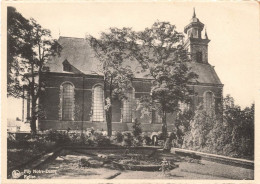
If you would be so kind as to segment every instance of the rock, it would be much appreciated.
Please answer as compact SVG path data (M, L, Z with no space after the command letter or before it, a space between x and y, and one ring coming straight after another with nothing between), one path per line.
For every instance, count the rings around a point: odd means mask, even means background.
M93 158L86 156L81 156L81 159L90 160Z
M56 160L59 161L63 161L65 159L61 157L57 157Z
M103 166L103 162L95 160L90 160L89 163L90 163L90 167L98 168L99 167Z
M97 156L101 158L107 159L109 157L107 155L103 154L98 154Z
M83 158L81 158L79 162L79 167L90 167L91 165L89 161Z

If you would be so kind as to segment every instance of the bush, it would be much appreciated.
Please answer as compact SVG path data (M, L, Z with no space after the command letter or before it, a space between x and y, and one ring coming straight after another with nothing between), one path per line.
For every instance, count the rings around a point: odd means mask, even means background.
M94 140L97 144L99 146L109 146L111 143L109 138L101 134L94 134L95 136Z
M122 142L124 137L122 133L120 132L116 132L116 136L115 134L116 138L116 140L119 144L120 143Z
M50 141L55 142L58 144L67 144L71 143L71 140L68 134L69 133L63 132L53 131L52 130L48 132L46 136L46 139Z
M162 132L158 132L158 137L157 135L158 139L159 140L163 140L164 138L163 133Z
M133 142L133 146L142 146L143 142L143 140L141 136L136 136L135 138L134 136Z
M131 146L133 142L133 137L130 132L124 132L123 135L123 140L122 145L125 146Z
M151 145L152 141L152 140L148 135L144 135L143 140L145 141L146 145Z

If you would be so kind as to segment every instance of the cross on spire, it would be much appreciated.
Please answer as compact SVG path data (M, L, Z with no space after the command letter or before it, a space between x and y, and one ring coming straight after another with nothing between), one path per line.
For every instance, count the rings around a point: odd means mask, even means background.
M195 6L193 9L193 17L191 18L196 18Z

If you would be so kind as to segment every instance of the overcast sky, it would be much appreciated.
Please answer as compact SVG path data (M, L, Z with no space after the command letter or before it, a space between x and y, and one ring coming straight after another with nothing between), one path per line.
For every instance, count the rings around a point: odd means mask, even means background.
M193 10L195 6L197 16L207 29L208 36L211 41L208 48L209 56L209 63L214 66L217 73L221 81L224 85L224 95L229 94L235 98L235 102L243 107L248 106L254 101L255 84L254 80L254 76L259 49L258 45L259 41L259 19L258 4L253 2L228 2L222 3L218 2L202 3L165 2L125 3L96 3L91 2L87 3L47 3L43 4L37 3L12 4L24 17L28 18L32 17L45 28L50 29L54 39L60 36L79 37L84 38L86 33L97 37L101 31L105 31L110 27L131 27L137 31L152 25L157 20L164 21L168 21L177 26L177 30L183 32L183 28L188 24L192 16ZM18 105L17 101L11 100L8 109L10 116L15 116L12 111L13 107ZM21 112L17 112L17 116L21 117Z

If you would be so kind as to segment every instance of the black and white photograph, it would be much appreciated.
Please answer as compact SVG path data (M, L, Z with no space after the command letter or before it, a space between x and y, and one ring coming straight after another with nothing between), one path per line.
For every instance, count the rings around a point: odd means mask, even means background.
M212 180L217 181L227 180L240 182L246 180L254 181L257 177L255 171L256 164L255 124L256 64L259 60L259 4L255 1L205 1L201 2L189 1L109 1L80 1L76 2L64 1L23 1L7 1L2 3L2 102L2 177L5 183L24 181L35 183L43 179L47 183L62 181L76 183L102 180L109 183L135 180L162 183L166 181L170 183L186 181Z

